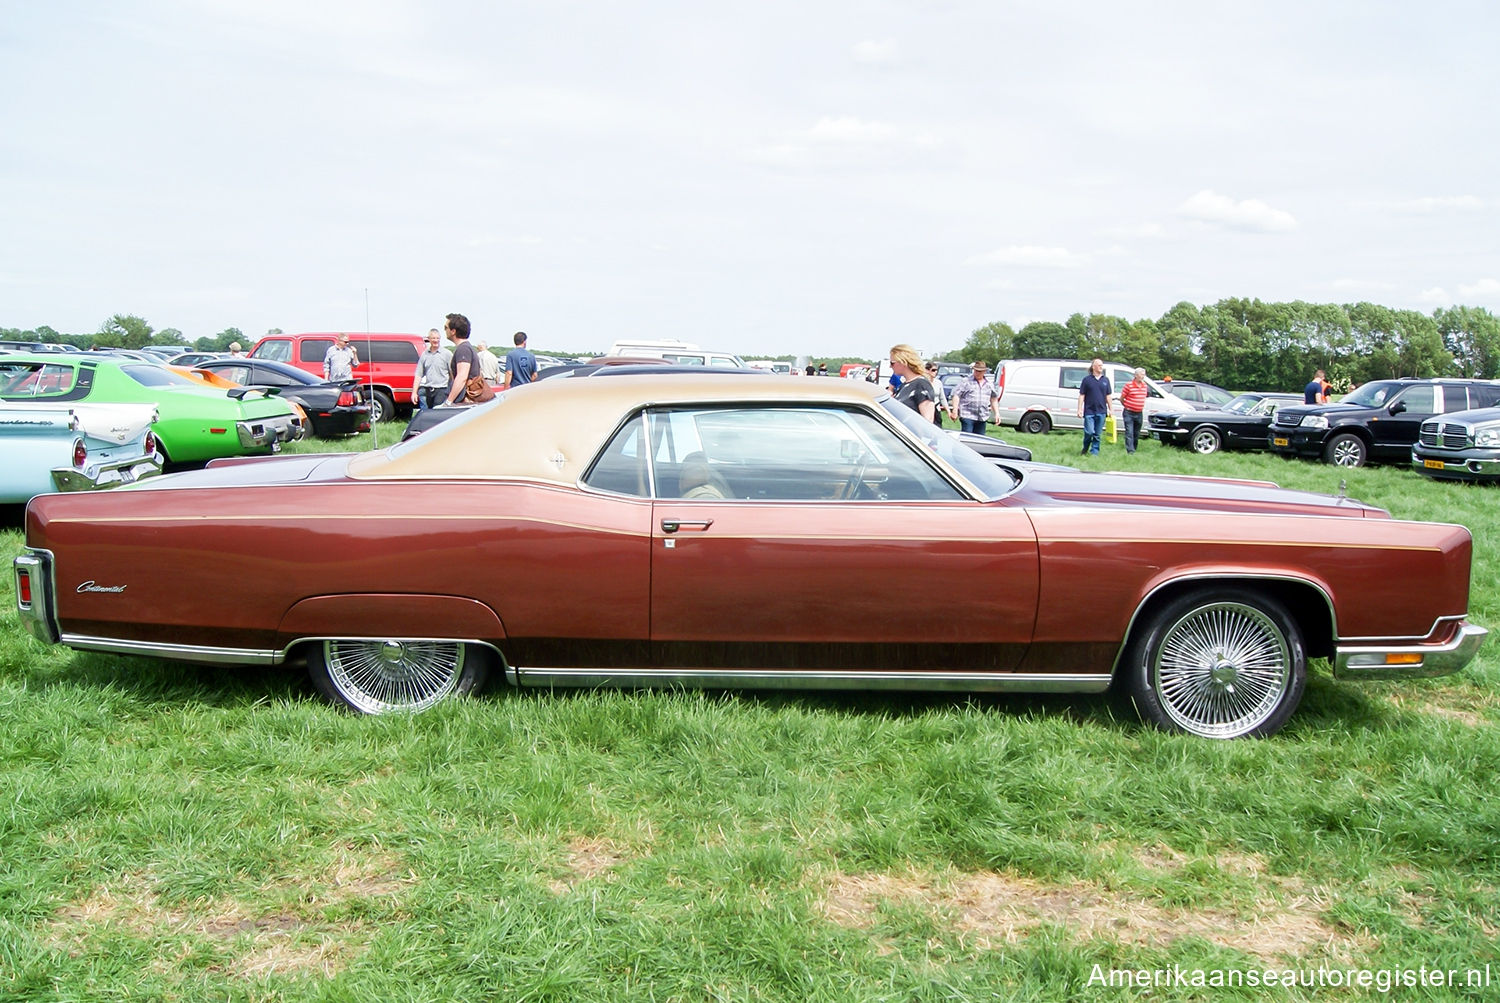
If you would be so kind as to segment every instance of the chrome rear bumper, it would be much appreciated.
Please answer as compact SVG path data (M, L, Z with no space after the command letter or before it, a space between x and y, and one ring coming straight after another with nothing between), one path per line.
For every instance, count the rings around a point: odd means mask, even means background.
M1340 679L1361 680L1394 679L1432 677L1455 673L1464 668L1475 656L1488 635L1488 629L1462 622L1452 640L1441 644L1418 644L1375 648L1363 647L1341 647L1336 650L1333 674Z

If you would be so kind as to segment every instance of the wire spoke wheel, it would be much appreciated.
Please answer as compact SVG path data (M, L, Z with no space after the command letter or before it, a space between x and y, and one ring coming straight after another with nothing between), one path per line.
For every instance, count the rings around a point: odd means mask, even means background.
M328 640L321 644L323 669L336 698L363 713L415 712L431 707L459 689L466 667L466 645L457 642L382 640Z
M1208 737L1229 738L1248 734L1266 723L1283 704L1293 685L1295 668L1293 650L1281 626L1263 610L1245 603L1225 601L1198 606L1168 625L1153 650L1147 671L1166 718L1181 730Z

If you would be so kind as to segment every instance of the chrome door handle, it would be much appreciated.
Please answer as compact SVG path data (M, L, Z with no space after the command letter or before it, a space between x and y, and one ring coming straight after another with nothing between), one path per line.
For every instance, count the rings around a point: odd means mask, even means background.
M684 520L669 518L664 518L661 522L662 531L669 534L677 532L681 529L703 531L709 528L713 523L713 519L699 520Z

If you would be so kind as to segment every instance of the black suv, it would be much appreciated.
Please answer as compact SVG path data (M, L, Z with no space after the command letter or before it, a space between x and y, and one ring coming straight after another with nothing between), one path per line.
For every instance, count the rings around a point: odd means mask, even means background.
M1325 462L1356 468L1370 462L1410 463L1413 444L1418 440L1421 423L1435 415L1500 404L1500 384L1479 380L1436 379L1432 380L1400 379L1367 382L1335 404L1286 406L1278 410L1268 431L1268 448L1274 453L1322 458Z

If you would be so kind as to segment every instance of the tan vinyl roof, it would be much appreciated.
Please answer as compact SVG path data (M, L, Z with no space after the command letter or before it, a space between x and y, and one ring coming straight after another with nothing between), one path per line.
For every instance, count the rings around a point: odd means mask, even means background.
M576 484L608 436L630 415L645 406L729 402L764 403L872 403L888 392L867 382L823 377L670 374L666 375L633 374L603 377L552 378L506 391L458 426L441 425L408 443L355 457L347 471L358 479L448 478L453 477L520 478Z

